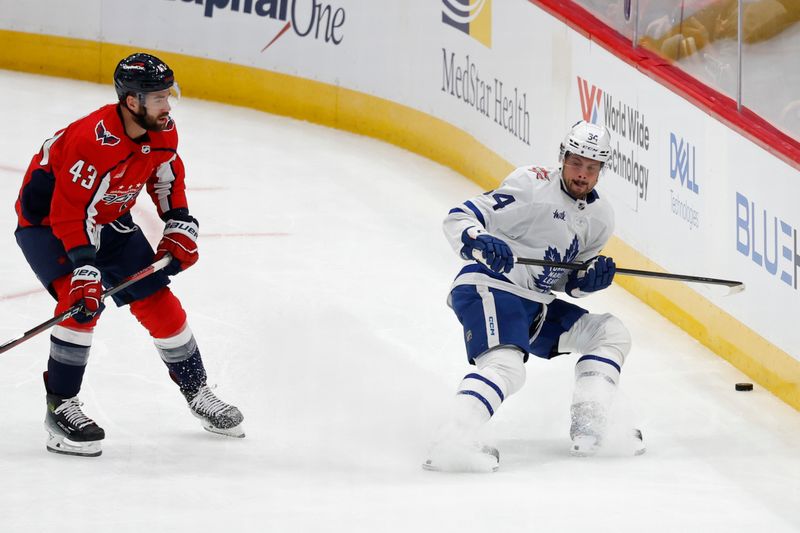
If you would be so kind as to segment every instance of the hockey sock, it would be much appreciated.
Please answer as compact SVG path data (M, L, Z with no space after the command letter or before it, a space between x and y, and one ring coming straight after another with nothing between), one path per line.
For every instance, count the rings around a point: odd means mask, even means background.
M50 338L50 353L48 362L47 383L50 392L68 398L76 396L80 390L85 369L88 361L93 335L92 330L76 330L58 325L53 328Z
M180 387L183 394L195 392L206 383L207 376L196 341L188 324L184 324L182 328L174 335L164 338L154 338L154 343L161 358L167 366L171 377Z
M494 414L504 400L505 395L499 384L503 382L494 370L488 368L465 375L456 393L460 396L464 396L472 399L469 403L473 406L477 407L476 400L484 408L461 409L459 414L468 413L473 413L471 418L482 419L480 422L485 422ZM464 404L464 402L459 402L459 404Z
M476 429L491 418L506 398L521 388L525 381L524 355L519 349L504 346L492 350L475 359L476 370L467 374L460 383L457 394L453 419L456 425L466 432L470 432Z
M192 394L197 392L200 388L206 384L207 376L201 357L199 350L195 345L194 353L188 358L179 362L165 362L169 370L171 378L177 383L184 394Z
M154 339L163 339L171 337L184 328L186 321L186 314L176 296L166 286L153 294L140 300L135 301L130 304L130 311L147 330Z
M131 311L137 319L150 332L160 356L168 368L171 377L179 386L184 394L193 393L206 384L207 375L195 340L186 320L186 314L177 298L168 288L164 287L155 293L130 305Z
M607 411L611 403L619 381L621 368L615 359L593 355L584 355L577 363L575 369L575 385L571 410L572 419L571 434L573 438L577 435L589 434L601 437L605 430L607 421Z
M51 357L48 361L48 369L44 374L45 386L48 393L53 394L67 398L71 398L78 395L81 387L82 381L86 366L74 366L58 362Z
M453 446L462 446L476 440L480 429L491 417L505 398L505 394L498 383L502 383L502 379L494 370L486 368L469 373L463 378L453 401L452 410L448 419L438 430L434 438L435 445L447 449Z
M593 400L608 403L616 390L621 374L621 366L611 358L592 355L584 355L577 362L575 368L575 398L579 401Z

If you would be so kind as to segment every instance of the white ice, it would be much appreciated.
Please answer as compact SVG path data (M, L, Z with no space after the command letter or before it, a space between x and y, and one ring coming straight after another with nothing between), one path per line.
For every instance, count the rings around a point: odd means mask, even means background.
M617 286L584 301L591 310L614 312L633 330L634 348L624 369L617 411L619 428L641 427L649 449L639 458L616 452L588 459L569 456L568 413L575 356L529 361L527 386L505 404L487 429L502 455L500 472L482 475L432 473L420 469L430 437L467 366L458 322L444 303L448 287L460 263L441 235L440 222L449 209L480 191L476 185L448 169L390 145L340 131L231 106L183 98L176 110L192 208L201 225L201 261L171 284L185 306L217 393L243 410L247 437L239 441L204 432L171 382L148 337L126 309L110 308L102 316L81 395L86 413L107 430L102 457L91 459L46 453L42 376L48 353L47 333L0 355L3 435L0 439L0 532L267 531L271 532L754 531L800 531L800 414L757 385L752 392L734 392L734 383L751 380ZM0 71L3 116L0 131L0 227L0 343L49 318L54 304L34 277L14 242L14 203L28 159L55 130L114 98L113 87ZM157 239L161 225L143 194L135 213L146 234Z

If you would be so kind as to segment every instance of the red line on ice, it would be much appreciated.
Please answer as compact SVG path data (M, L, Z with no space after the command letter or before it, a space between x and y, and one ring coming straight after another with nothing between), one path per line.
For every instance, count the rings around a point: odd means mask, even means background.
M35 288L37 289L32 289L18 293L14 293L6 295L0 295L0 301L8 300L22 297L34 294L36 294L45 290L44 288Z
M201 234L201 238L210 238L233 237L280 237L289 236L289 233L275 232L257 232L253 233L210 233Z
M24 174L25 170L20 168L4 165L0 164L0 171L6 171L12 173L21 174L19 175Z

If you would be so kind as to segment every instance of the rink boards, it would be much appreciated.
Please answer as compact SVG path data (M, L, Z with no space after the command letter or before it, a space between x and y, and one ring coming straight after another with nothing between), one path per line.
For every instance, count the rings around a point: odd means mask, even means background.
M446 1L365 2L356 0L159 0L141 4L131 13L123 0L24 3L0 0L3 19L0 23L0 67L107 83L119 57L136 50L154 50L175 70L184 95L232 103L307 120L387 140L453 168L487 188L492 188L511 168L526 164L554 165L565 126L581 118L604 124L613 132L612 158L598 188L616 205L617 233L607 252L622 266L743 280L748 290L734 298L718 298L712 287L619 277L617 281L795 408L800 408L800 329L794 326L800 264L797 238L800 216L790 201L800 193L798 165L720 120L713 109L703 109L600 43L604 37L578 31L530 2Z

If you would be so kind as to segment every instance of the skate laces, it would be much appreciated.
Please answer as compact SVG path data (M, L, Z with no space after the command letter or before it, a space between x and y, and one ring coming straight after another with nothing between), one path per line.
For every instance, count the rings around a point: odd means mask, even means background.
M197 412L205 413L212 416L220 414L227 410L230 406L215 396L211 389L207 385L200 388L198 392L195 396L189 403L190 407Z
M56 415L63 415L71 425L79 429L94 423L94 422L83 413L81 409L83 403L79 401L77 397L67 399L63 400L61 404L52 411Z

